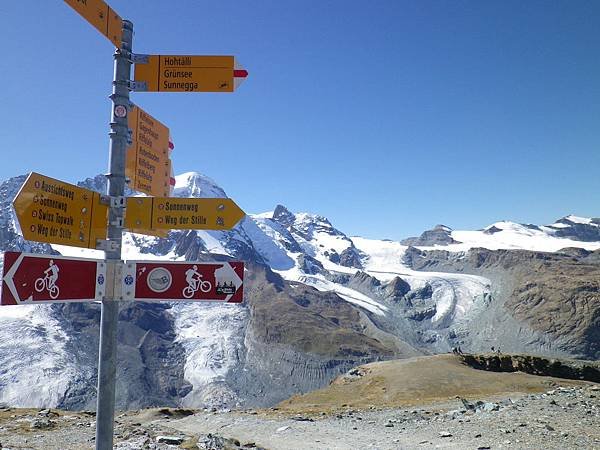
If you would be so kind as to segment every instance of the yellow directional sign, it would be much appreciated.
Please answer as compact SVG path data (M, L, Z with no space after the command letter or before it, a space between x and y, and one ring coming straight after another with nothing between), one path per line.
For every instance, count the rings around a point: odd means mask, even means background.
M164 198L142 197L129 197L127 201L125 219L125 227L131 229L139 229L143 230L152 229L156 230L167 229L191 229L214 230L226 230L231 229L246 215L233 200L226 198L178 198L170 197Z
M135 190L153 196L169 196L170 188L171 163L168 156L169 140L169 130L166 126L139 107L134 106L128 114L128 125L132 133L132 144L127 151L126 162L126 176L131 179L130 187Z
M166 92L233 92L239 82L247 77L247 71L236 67L234 56L197 56L175 55L148 55L146 63L135 62L134 80L138 86L135 91Z
M120 16L102 0L63 0L92 25L112 42L116 47L120 48L122 44L122 34L123 22Z
M89 190L35 173L31 173L14 200L13 204L25 239L34 241L81 247L96 248L96 239L106 239L107 231L108 206L100 204L100 194Z

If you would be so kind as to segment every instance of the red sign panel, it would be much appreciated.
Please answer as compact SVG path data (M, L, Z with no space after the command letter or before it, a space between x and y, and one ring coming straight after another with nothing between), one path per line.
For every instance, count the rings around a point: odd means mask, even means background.
M0 304L7 305L30 304L40 302L50 302L91 301L100 300L104 297L106 278L106 264L102 261L46 255L29 254L16 252L5 252L4 259L2 293Z
M123 291L125 299L148 301L211 301L218 302L239 303L243 301L244 262L220 262L208 263L192 262L128 261L125 265L123 280Z

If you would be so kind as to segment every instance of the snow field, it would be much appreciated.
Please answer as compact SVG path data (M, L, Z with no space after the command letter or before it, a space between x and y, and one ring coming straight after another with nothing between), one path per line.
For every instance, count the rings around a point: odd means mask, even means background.
M0 319L0 386L0 402L19 407L45 407L58 405L68 387L70 381L78 372L78 368L73 366L65 349L65 344L69 338L62 330L58 321L51 316L50 305L3 306L3 313Z

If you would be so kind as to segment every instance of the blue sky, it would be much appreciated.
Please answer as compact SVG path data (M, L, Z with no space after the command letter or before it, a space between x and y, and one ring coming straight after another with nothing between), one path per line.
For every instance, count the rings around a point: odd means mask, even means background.
M265 0L250 2L111 0L109 5L135 25L135 53L235 55L251 75L234 94L134 93L131 100L170 127L176 148L173 154L175 172L198 171L214 178L246 212L268 211L280 202L293 211L306 211L325 215L344 232L367 237L401 239L441 222L457 229L476 229L502 219L546 224L568 213L600 217L600 27L600 1L433 1ZM0 142L4 143L0 179L32 171L72 182L106 171L112 66L112 45L62 1L33 2L4 1L0 3L0 32L4 50L0 63L2 86L0 93Z

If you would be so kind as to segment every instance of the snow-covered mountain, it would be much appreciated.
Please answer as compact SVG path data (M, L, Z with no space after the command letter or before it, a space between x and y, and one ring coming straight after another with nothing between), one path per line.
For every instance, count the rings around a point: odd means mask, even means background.
M558 220L553 224L542 226L530 224L521 224L508 221L503 221L492 224L482 230L472 231L460 231L441 225L425 232L418 238L408 238L401 242L407 245L412 245L424 250L439 248L455 252L463 252L473 248L486 248L491 250L504 249L515 249L550 252L570 247L583 248L589 250L595 250L600 248L600 218L584 218L573 215L569 215Z
M600 249L600 220L568 216L546 226L498 222L478 231L456 231L440 225L418 237L398 242L347 236L323 216L291 212L280 204L271 212L249 215L233 231L172 231L165 239L129 233L124 234L123 259L207 260L233 258L248 261L247 300L244 305L201 304L123 305L120 320L120 401L121 408L159 404L198 405L271 404L291 394L318 387L352 365L370 360L446 351L455 344L475 350L488 348L491 341L509 348L558 354L581 355L581 348L549 345L555 337L515 318L504 306L508 283L488 256L485 272L469 262L477 248L555 252L574 247L589 251ZM10 307L0 308L0 402L26 406L93 407L98 310L97 304ZM26 242L19 235L11 201L26 177L20 176L0 184L0 248L102 258L101 252ZM191 172L176 176L175 197L226 197L226 192L207 176ZM101 191L106 187L103 176L83 180L79 185ZM494 331L501 322L505 334ZM17 335L24 338L16 342L11 337Z

